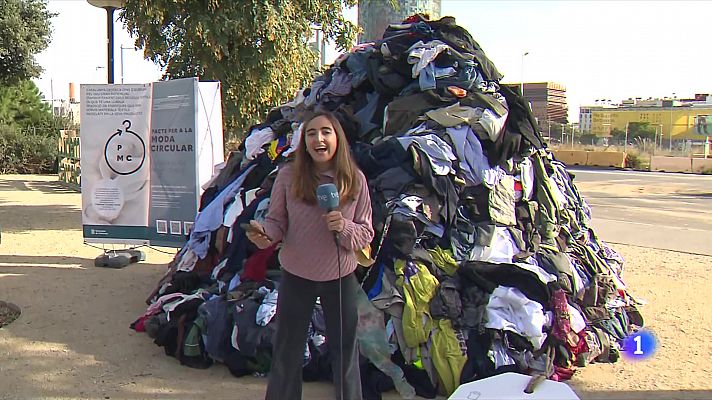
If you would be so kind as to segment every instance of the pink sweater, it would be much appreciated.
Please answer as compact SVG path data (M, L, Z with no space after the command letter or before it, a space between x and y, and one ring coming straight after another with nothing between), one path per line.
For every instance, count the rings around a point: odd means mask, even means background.
M308 204L294 197L291 187L295 172L292 164L285 164L280 168L272 190L268 214L263 224L266 233L274 241L283 241L279 257L282 268L294 275L314 281L325 281L337 279L339 275L336 247L332 232L328 230L326 222L323 217L327 213L316 205ZM355 198L345 204L341 203L338 208L346 220L345 229L336 236L340 245L341 265L341 276L347 275L356 269L356 252L370 243L374 234L371 221L372 217L371 204L366 179L359 170L360 187ZM334 182L333 172L325 172L320 175L320 184Z

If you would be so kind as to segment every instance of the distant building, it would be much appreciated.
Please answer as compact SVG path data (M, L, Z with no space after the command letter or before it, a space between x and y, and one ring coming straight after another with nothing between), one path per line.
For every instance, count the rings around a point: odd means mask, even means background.
M563 125L568 124L568 106L566 96L566 87L562 84L551 82L525 83L523 85L523 97L530 102L533 114L537 121L542 132L547 132L550 125ZM521 83L512 83L506 85L516 86L517 92L519 90Z
M600 137L609 137L614 129L625 131L627 125L631 122L639 122L646 123L655 128L657 133L665 140L701 139L700 135L695 132L695 125L699 116L712 116L712 96L708 94L696 94L692 99L660 98L631 98L624 100L619 104L613 104L605 103L580 107L579 120L581 134L593 134Z
M358 8L358 25L362 28L363 32L359 37L358 42L360 43L378 40L382 37L389 24L394 24L399 23L409 16L419 13L428 14L431 20L438 20L441 16L441 0L401 0L397 1L399 8L395 11L388 0L371 1L359 1Z
M45 100L50 104L53 115L68 118L70 124L80 124L80 104L76 95L76 85L73 83L69 83L69 99L55 99Z
M581 133L591 132L591 127L592 123L591 118L591 107L580 107L579 120L579 128Z

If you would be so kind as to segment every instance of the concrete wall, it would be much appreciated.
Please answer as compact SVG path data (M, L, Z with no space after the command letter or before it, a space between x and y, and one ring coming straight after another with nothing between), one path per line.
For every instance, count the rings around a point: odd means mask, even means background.
M587 155L587 160L586 165L589 166L612 167L623 168L627 165L625 164L626 158L626 153L622 152L599 152L589 151Z
M651 159L650 171L676 172L699 173L707 171L712 171L712 158L704 159L700 158L678 157L654 156Z
M559 161L567 165L572 166L577 165L581 166L585 166L587 161L587 151L579 150L555 150L554 153L555 158Z
M553 152L556 159L571 167L576 165L585 166L614 167L621 168L625 168L626 153L622 152L601 152L577 150L557 150Z
M707 171L712 171L712 159L708 158L708 159L693 158L692 161L692 172L697 173L701 173Z

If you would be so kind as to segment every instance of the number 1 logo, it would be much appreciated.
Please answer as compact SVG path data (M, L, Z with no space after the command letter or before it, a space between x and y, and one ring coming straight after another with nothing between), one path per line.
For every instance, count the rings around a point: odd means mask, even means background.
M632 334L624 340L622 351L624 356L631 361L641 361L649 358L653 356L657 348L657 340L653 333L647 330L642 330Z

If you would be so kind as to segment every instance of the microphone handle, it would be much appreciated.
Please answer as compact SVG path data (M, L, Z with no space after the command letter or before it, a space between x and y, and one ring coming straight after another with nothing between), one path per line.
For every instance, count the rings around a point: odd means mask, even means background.
M334 231L332 231L335 245L337 246L337 250L339 246L338 237L338 232ZM329 212L336 210L335 208L330 207L326 209Z

